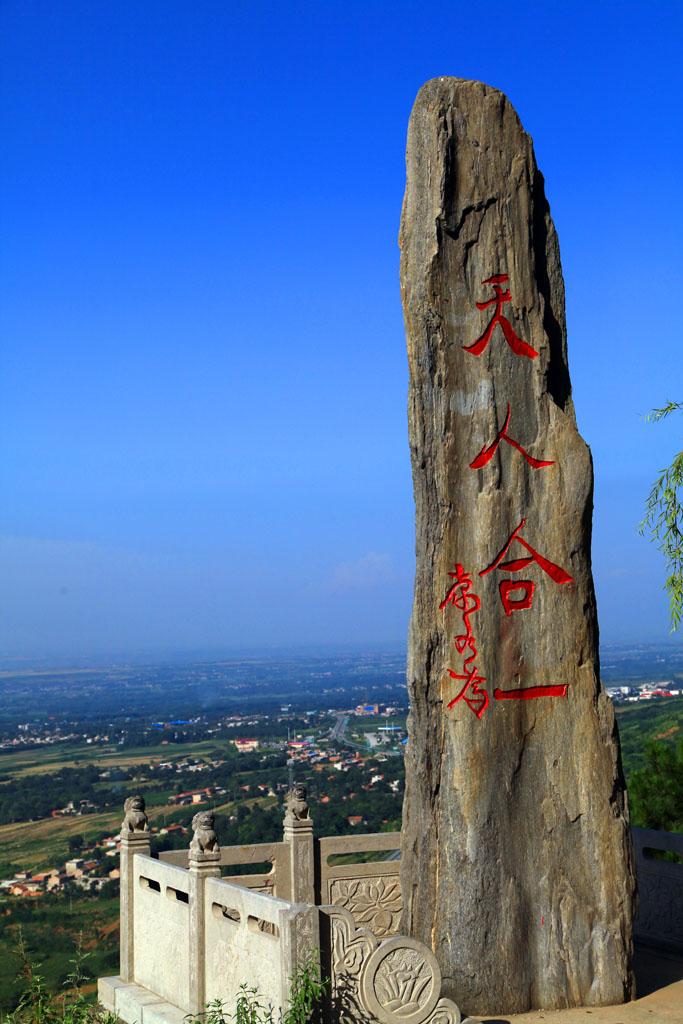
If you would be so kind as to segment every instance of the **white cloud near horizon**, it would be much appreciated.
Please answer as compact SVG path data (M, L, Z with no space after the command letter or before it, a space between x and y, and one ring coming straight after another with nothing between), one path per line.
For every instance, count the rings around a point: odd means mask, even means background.
M398 574L394 566L390 555L380 552L370 551L357 559L340 563L334 568L330 582L330 589L336 592L341 592L372 589L398 580Z

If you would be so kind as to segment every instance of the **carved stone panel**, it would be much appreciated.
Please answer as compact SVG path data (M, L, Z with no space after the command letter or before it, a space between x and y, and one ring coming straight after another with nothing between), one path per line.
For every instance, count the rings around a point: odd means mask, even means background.
M336 908L329 908L331 932L331 1017L334 1024L352 1024L369 1018L361 1001L360 988L360 974L364 965L378 941L366 928L356 928L351 913L345 910Z
M357 928L349 911L338 907L328 907L323 909L330 919L332 947L331 954L331 1018L334 1024L400 1024L460 1024L461 1016L457 1006L448 999L441 998L441 975L435 955L418 941L405 936L394 936L381 942L366 928Z
M308 906L307 908L297 913L295 919L295 927L294 932L295 940L292 952L293 962L298 966L303 966L315 950L319 950L320 944L318 913L315 907Z
M393 1024L397 1017L406 1022L424 1021L435 1006L439 996L441 977L438 965L432 953L415 941L403 936L398 936L386 941L374 951L364 968L361 980L361 988L364 1001L381 1024Z
M438 1001L436 1008L429 1019L428 1024L460 1024L461 1020L461 1015L457 1006L449 999L443 998ZM462 1023L467 1024L467 1022Z
M399 925L402 907L402 897L400 880L397 876L387 878L362 878L333 880L330 886L330 900L337 906L343 907L351 913L357 926L368 926L377 938L384 938L396 933Z

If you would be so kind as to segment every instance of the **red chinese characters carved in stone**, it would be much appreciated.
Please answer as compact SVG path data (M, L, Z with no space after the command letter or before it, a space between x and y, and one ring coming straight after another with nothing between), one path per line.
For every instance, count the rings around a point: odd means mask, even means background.
M531 609L532 605L535 588L535 582L528 580L515 581L505 580L499 584L499 592L506 615L510 616L514 611ZM517 591L522 591L522 596L517 598L510 596Z
M566 697L568 688L568 684L553 684L549 685L533 686L523 688L504 690L497 687L494 691L494 698L497 700L527 700L536 699L544 697Z
M488 325L480 337L470 345L463 346L464 350L475 356L479 356L483 353L492 337L495 327L499 325L509 346L516 355L534 359L538 356L537 351L524 341L518 337L509 321L502 313L503 306L512 301L510 289L501 287L509 280L508 274L495 274L481 283L493 286L494 292L494 297L486 301L476 303L478 309L483 310L495 304L495 311Z
M447 706L449 710L462 699L474 713L478 719L481 719L489 704L488 690L479 688L479 682L486 682L485 677L479 676L476 668L468 674L457 674L452 669L447 670L451 678L458 680L466 680L465 684L458 694L448 702Z
M507 434L511 416L511 408L508 402L505 422L492 444L484 447L470 464L470 469L479 469L484 467L493 457L499 446L501 441L505 441L519 451L533 469L538 469L554 465L554 461L540 460L530 456L522 446Z
M520 535L527 520L523 518L499 553L490 565L478 574L484 576L497 568L504 572L513 573L526 568L535 561L558 586L573 582L573 577L563 569L540 554ZM510 615L515 611L531 608L535 586L532 580L522 580L518 581L502 581L499 585L499 592L506 615ZM511 545L516 542L520 544L529 552L529 556L503 561ZM512 594L522 590L522 597L513 598Z
M449 604L461 610L465 632L454 637L457 652L462 655L469 650L469 655L464 660L462 673L457 673L450 668L446 670L452 679L464 681L464 685L456 696L447 705L450 710L462 699L479 720L488 707L489 699L487 690L478 685L487 681L480 675L475 663L478 652L470 618L481 608L481 600L472 590L472 582L471 575L467 573L459 562L455 567L455 572L449 572L450 578L454 581L439 607L443 611Z
M449 604L461 611L464 631L454 637L457 652L461 655L469 652L463 663L462 673L449 668L447 672L450 678L464 683L460 690L446 705L449 710L462 700L480 721L489 706L489 693L481 684L486 682L486 678L480 675L476 662L478 655L477 643L472 626L472 616L481 608L481 599L472 591L472 577L459 562L449 575L453 582L439 606L443 612ZM530 700L548 697L566 697L568 684L550 684L507 689L496 687L493 692L493 700ZM505 581L506 595L512 608L530 608L535 585L530 581ZM524 545L532 553L532 557L515 560L525 565L535 560L542 564L545 572L551 566L560 573L565 572L539 555L518 535L525 523L523 519L494 564L479 575L484 574L496 566L514 540ZM514 600L509 596L515 590L523 590L523 596ZM511 563L500 564L500 568L512 571ZM501 584L501 594L505 585Z

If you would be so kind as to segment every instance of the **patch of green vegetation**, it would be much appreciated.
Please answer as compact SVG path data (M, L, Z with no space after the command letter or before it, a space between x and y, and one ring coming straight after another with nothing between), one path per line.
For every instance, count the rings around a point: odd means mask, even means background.
M647 701L617 706L616 711L625 773L628 780L634 770L644 767L646 760L646 748L649 741L662 743L673 747L683 734L683 697L669 697L665 698L654 698Z
M27 775L18 777L11 786L7 784L0 789L0 824L24 821L49 816L52 810L62 808L68 803L78 807L81 802L96 808L98 802L102 805L113 804L116 796L111 788L98 788L100 769L93 765L80 768L63 768L53 773Z
M616 711L621 743L622 757L628 788L631 825L675 832L683 832L683 697L666 697L617 707Z
M374 732L381 726L398 726L405 730L406 728L406 715L398 715L396 716L369 716L357 717L352 720L352 727L354 731L361 732Z
M629 782L629 792L632 824L643 827L674 832L683 832L683 739L679 739L675 747L651 739L646 746L644 766L632 772Z
M51 896L48 900L8 900L0 904L2 919L0 937L0 1019L16 1008L28 982L26 961L40 964L39 973L48 1000L53 993L72 988L74 952L79 946L87 956L87 973L91 979L118 973L119 907L118 897L109 899L81 894ZM83 991L94 995L94 982ZM18 951L22 943L25 950L24 963Z

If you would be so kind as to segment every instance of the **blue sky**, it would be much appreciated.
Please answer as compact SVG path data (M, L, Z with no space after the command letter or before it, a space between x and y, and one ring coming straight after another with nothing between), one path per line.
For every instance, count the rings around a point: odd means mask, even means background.
M651 479L681 446L682 421L648 426L644 413L683 392L677 270L681 235L681 48L683 8L679 3L421 3L108 2L4 0L0 12L1 115L2 119L0 325L2 604L1 656L82 658L317 644L403 646L410 607L413 565L413 513L405 411L407 372L398 281L397 233L404 182L404 146L409 111L420 84L440 74L477 78L506 91L534 141L560 239L567 290L570 366L580 429L593 450L596 474L594 568L604 640L666 640L668 628L661 557L636 531Z

